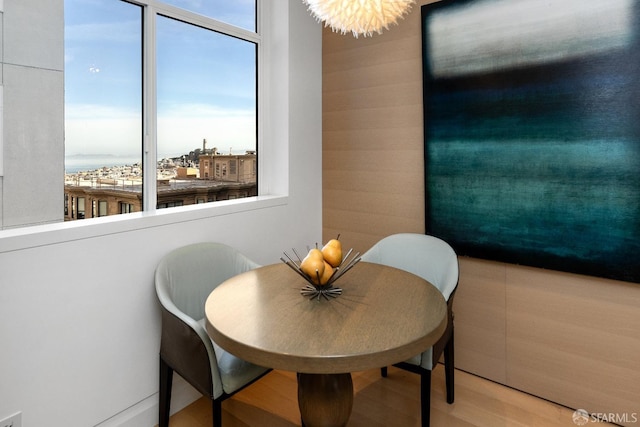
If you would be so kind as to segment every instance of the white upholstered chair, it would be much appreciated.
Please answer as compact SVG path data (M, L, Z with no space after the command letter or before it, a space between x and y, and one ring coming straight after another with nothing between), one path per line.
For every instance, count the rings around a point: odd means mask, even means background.
M438 238L429 235L409 233L401 233L392 235L382 239L361 257L363 261L387 265L407 271L423 278L438 288L442 293L448 305L448 321L446 329L442 337L428 350L406 361L400 363L395 366L417 373L421 374L421 414L423 427L429 426L430 414L431 372L444 352L447 399L448 404L454 402L454 331L452 305L455 292L458 283L459 271L457 255L448 243ZM387 376L387 368L382 367L382 376Z
M205 329L204 314L205 301L213 289L228 278L259 266L233 248L219 243L208 242L189 245L176 249L165 256L156 269L155 278L156 292L161 305L162 325L160 352L160 384L159 427L167 427L169 420L172 380L174 370L201 393L212 400L213 427L221 427L221 402L270 371L242 360L223 350L211 340Z

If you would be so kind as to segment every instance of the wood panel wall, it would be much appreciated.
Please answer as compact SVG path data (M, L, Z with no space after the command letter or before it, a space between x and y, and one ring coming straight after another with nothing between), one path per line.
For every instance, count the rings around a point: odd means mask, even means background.
M460 258L461 276L454 307L456 314L456 364L459 368L575 409L580 408L593 412L640 416L640 285L467 258ZM420 7L423 1L401 22L382 35L365 38L336 34L325 28L323 38L323 235L325 241L340 233L344 245L363 252L385 235L400 232L424 232L424 185ZM632 424L621 419L622 426Z
M343 36L324 29L323 45L323 222L325 239L341 233L343 244L360 250L369 246L383 236L398 230L424 232L424 184L422 96L420 37L413 33L408 26L398 26L382 37L354 39L351 35Z

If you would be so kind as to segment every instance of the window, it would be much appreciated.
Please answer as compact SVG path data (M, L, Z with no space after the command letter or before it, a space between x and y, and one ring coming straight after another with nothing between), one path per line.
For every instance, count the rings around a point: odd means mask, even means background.
M99 201L98 202L98 216L107 216L108 214L108 205L107 201L101 200Z
M119 205L119 210L120 214L124 214L128 213L135 212L134 206L131 204L120 202Z
M84 197L81 197L77 198L77 218L80 219L84 219L85 217L85 199Z
M184 202L181 200L177 201L172 201L160 203L158 204L158 208L166 208L183 206Z
M98 0L90 2L83 0L65 0L65 194L87 192L99 188L105 191L110 184L115 192L119 185L138 183L127 190L140 193L142 189L142 144L143 102L142 55L143 11L142 7L118 0Z
M157 22L157 78L158 162L175 164L180 155L195 150L202 140L200 155L217 154L218 148L243 153L256 147L257 106L256 101L257 45L253 42L233 37L176 19L159 16ZM162 171L164 178L175 179L175 168L167 168ZM163 187L158 186L158 201L162 198Z
M231 153L256 152L258 129L258 63L260 40L257 30L257 0L241 1L213 0L205 2L182 0L92 0L65 0L65 200L72 194L89 194L98 187L104 193L129 193L142 199L142 210L149 210L195 203L197 193L206 178L211 186L232 185L211 180L209 165L199 166L200 155L214 154L219 147ZM185 194L184 203L165 202L163 194L178 187ZM120 214L134 211L121 203ZM255 189L247 194L257 194L257 180L253 181ZM104 216L99 206L97 216Z

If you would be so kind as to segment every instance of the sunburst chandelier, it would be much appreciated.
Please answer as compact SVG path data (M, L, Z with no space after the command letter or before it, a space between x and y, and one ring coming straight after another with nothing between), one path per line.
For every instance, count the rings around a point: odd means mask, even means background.
M340 32L344 34L351 32L356 39L359 35L372 36L374 32L381 34L383 29L388 30L391 24L397 24L397 21L410 11L411 7L415 0L302 0L308 7L311 12L319 21L323 21L325 25L331 27L334 32Z

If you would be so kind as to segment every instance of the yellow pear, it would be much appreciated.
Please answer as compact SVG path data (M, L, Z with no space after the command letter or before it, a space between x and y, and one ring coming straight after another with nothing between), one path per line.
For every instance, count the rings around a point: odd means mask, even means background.
M300 265L300 269L306 274L317 284L318 282L318 276L322 277L324 273L325 265L324 259L321 251L316 248L312 248L302 261Z
M330 239L325 245L322 249L322 254L325 261L329 263L333 267L337 267L341 264L343 255L342 250L341 242L337 239Z
M322 275L320 277L320 285L326 285L333 274L334 271L331 265L325 261L324 262L325 266L324 267L324 271ZM318 284L317 281L317 277L315 281L314 279L314 283Z

